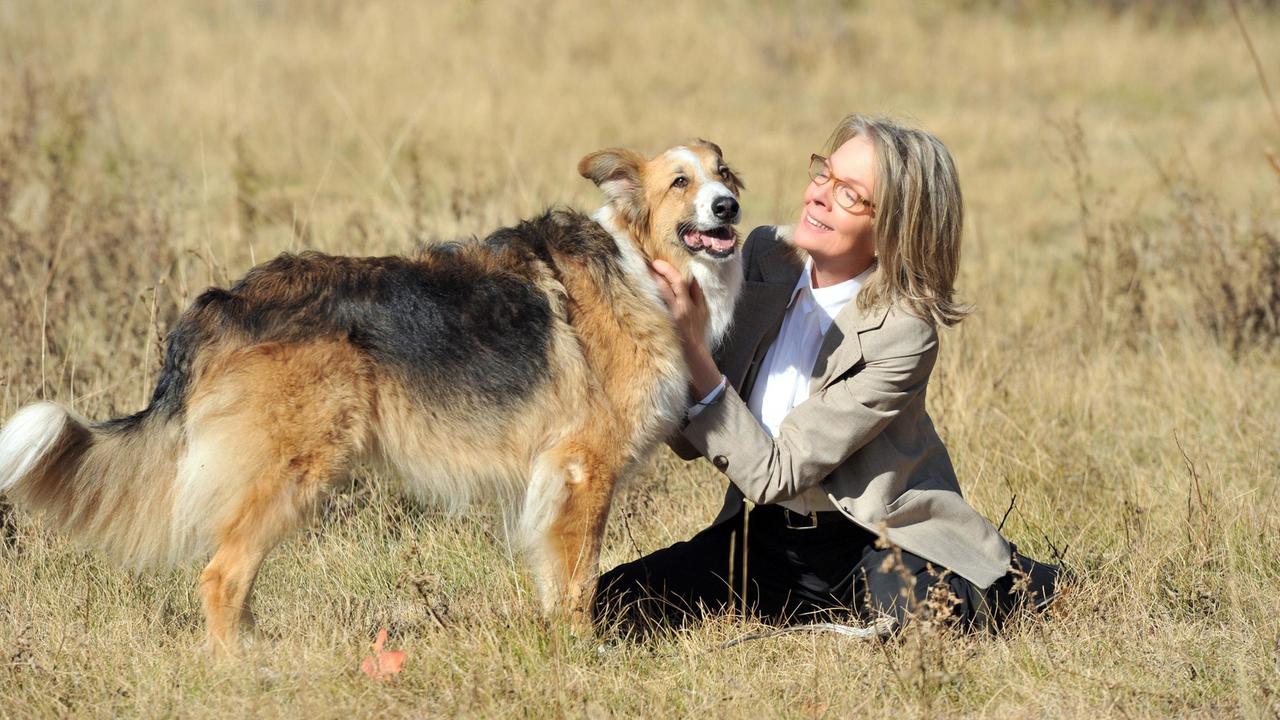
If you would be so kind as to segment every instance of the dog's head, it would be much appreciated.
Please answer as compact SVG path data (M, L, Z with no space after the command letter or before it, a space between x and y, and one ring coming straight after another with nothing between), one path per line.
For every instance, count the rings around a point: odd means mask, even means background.
M606 196L619 227L628 231L646 257L668 259L681 268L698 261L719 264L738 252L739 239L734 226L740 219L739 194L743 188L742 182L725 161L720 148L713 143L701 139L670 149L648 160L632 150L612 148L588 154L578 165L579 172L599 186Z

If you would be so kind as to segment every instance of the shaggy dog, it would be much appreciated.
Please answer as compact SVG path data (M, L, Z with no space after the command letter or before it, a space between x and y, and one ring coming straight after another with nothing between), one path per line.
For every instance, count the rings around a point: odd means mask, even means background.
M651 160L624 148L598 151L583 158L577 169L603 191L607 203L590 216L560 209L473 241L432 245L415 257L360 258L288 253L253 269L230 289L209 289L185 312L168 338L164 366L148 408L128 417L91 424L60 405L40 402L20 410L0 431L0 490L17 504L43 514L51 524L130 567L162 565L213 554L199 581L210 646L219 651L235 648L239 624L251 624L250 594L263 560L282 539L308 522L322 497L363 461L391 468L409 493L459 509L480 495L518 498L518 529L546 612L566 612L576 624L588 623L603 530L617 480L637 467L674 426L687 404L687 372L672 321L647 266L663 258L700 283L711 311L706 337L713 344L725 334L742 277L736 230L741 184L714 144L700 140L665 151Z

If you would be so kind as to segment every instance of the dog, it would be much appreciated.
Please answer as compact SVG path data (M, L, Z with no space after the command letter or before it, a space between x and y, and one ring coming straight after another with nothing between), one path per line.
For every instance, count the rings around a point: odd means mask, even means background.
M742 184L715 144L698 139L648 159L633 150L611 148L584 156L577 170L601 189L606 203L590 215L560 208L479 239L430 245L410 257L341 257L317 253L285 254L252 269L230 289L211 288L199 296L168 335L162 370L147 409L130 416L91 424L57 403L43 402L24 407L0 429L0 493L126 567L141 568L210 557L199 578L207 642L216 653L237 648L242 627L253 627L250 594L263 560L278 543L310 521L322 498L360 462L391 469L407 493L457 510L482 497L511 497L518 543L525 552L543 609L588 629L601 541L614 490L674 428L688 404L688 373L674 326L648 264L663 258L701 285L710 312L705 335L712 346L726 334L742 277L738 232Z

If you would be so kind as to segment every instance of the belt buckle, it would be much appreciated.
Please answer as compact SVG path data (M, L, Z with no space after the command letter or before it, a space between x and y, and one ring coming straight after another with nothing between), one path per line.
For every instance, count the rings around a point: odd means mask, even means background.
M811 511L806 514L797 513L787 508L783 508L784 512L784 523L788 529L797 530L809 530L818 528L818 520L816 511ZM792 523L792 515L807 518L811 524L805 525L796 525Z

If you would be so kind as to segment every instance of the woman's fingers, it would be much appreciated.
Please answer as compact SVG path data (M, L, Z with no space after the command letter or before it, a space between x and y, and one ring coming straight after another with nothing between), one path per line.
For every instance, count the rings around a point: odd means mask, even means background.
M659 259L652 261L651 270L662 298L678 321L687 315L692 304L688 285L675 267L668 262Z
M677 269L670 263L656 258L651 264L651 270L663 298L671 312L686 352L698 352L690 349L701 347L703 329L706 324L707 310L703 293L696 280L686 281Z
M650 272L651 276L654 280L659 292L660 296L668 308L673 308L676 303L676 296L665 276L651 269Z
M685 281L677 269L667 261L659 259L655 259L651 264L654 271L664 278L677 299L684 299L688 295L688 291Z

